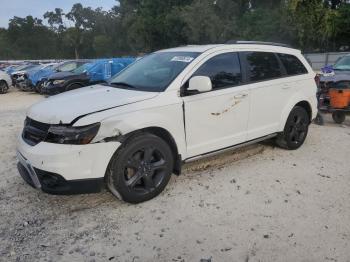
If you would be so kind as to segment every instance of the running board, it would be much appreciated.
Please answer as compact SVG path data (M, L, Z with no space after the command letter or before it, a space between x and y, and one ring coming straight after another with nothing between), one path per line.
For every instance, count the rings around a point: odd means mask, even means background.
M217 150L207 153L196 156L189 158L184 161L186 163L192 162L198 160L216 155L222 153L232 150L240 148L246 146L254 144L265 140L270 139L277 136L276 132L275 134L268 135L257 139L252 140L239 144L221 149Z

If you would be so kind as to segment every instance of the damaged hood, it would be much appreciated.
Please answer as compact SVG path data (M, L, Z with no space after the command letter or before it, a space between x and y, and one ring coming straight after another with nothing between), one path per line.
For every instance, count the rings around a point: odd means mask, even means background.
M98 112L138 102L156 97L160 93L150 92L136 91L111 87L102 85L95 85L71 91L58 95L50 97L32 106L27 112L27 116L32 119L43 123L52 124L69 124L79 117Z

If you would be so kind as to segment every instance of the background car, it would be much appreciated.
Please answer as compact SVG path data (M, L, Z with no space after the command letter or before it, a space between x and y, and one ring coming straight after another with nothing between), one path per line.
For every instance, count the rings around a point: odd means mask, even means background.
M41 93L47 95L53 95L61 93L67 91L72 90L93 84L104 82L122 70L135 61L135 58L115 58L113 59L103 59L89 62L84 64L80 67L70 72L59 72L52 75L50 77L45 83L43 89L42 87Z
M39 72L50 70L58 64L56 63L47 63L49 64L44 64L31 68L21 71L22 75L17 74L19 75L18 76L16 80L16 87L23 91L29 91L33 90L35 86L34 87L32 79L37 73L41 73Z
M2 94L6 93L11 85L12 80L11 79L11 78L6 72L2 71L0 71L0 94Z
M46 68L29 75L28 79L36 92L40 93L43 86L44 82L48 80L48 78L56 73L61 72L68 72L72 71L86 63L86 62L90 60L76 60L72 61L68 61L62 62L50 68Z
M42 66L41 65L37 63L33 64L34 63L29 63L31 64L28 64L14 68L13 72L11 73L10 73L12 81L12 85L15 86L16 86L18 80L21 81L24 77L25 73L29 70L36 69L34 68L38 69Z

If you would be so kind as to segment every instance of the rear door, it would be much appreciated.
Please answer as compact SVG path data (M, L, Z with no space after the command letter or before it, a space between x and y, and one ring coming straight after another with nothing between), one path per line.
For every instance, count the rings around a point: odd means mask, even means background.
M284 107L288 100L288 96L292 93L288 80L284 79L285 75L285 70L276 54L271 52L255 51L250 52L242 52L242 60L244 61L251 97L251 102L247 135L247 140L251 140L277 132L282 112Z

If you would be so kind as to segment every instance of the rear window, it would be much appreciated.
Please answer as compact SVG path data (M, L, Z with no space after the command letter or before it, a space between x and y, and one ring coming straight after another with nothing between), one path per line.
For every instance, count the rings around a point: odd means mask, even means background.
M308 72L307 70L300 60L295 56L287 54L283 54L279 53L278 55L286 70L287 75L291 76L296 75L303 74L307 74Z
M266 52L245 52L247 65L247 69L250 81L253 82L268 80L281 77L283 75L281 70L279 61L274 53Z

